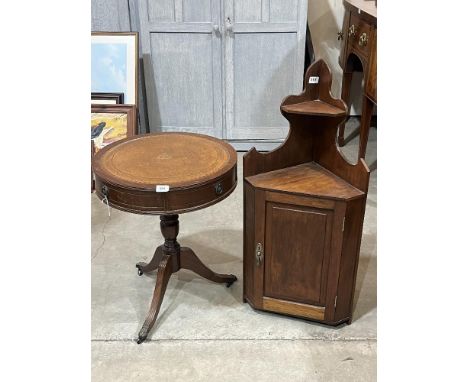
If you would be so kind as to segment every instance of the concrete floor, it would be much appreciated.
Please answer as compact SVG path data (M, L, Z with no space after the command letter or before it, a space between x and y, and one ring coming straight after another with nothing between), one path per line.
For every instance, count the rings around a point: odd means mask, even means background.
M354 323L334 328L303 320L270 313L255 311L242 302L242 153L238 154L238 186L234 193L222 202L203 210L181 215L179 241L182 245L192 247L205 264L217 272L235 274L240 279L230 288L210 282L186 270L181 270L171 277L157 322L145 344L137 345L134 341L146 316L155 283L155 275L138 277L135 264L150 259L156 246L162 243L158 217L129 214L113 209L109 219L106 207L93 194L92 203L92 376L93 382L146 380L167 381L214 381L220 379L233 381L376 381L376 305L376 216L377 200L376 196L377 170L372 171L366 212L355 296ZM371 128L367 155L368 163L372 166L376 159L376 130ZM347 157L356 159L359 136L351 139L343 149ZM351 119L346 130L352 133L358 122Z

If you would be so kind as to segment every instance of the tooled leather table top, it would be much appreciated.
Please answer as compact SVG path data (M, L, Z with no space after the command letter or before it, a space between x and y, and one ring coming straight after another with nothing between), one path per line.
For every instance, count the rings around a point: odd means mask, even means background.
M168 185L171 189L189 187L210 181L224 174L236 165L237 157L235 150L228 144L216 138L199 134L187 133L176 133L166 132L140 135L128 138L107 146L96 154L93 161L94 172L101 177L113 183L123 186L142 189L154 189L155 185Z

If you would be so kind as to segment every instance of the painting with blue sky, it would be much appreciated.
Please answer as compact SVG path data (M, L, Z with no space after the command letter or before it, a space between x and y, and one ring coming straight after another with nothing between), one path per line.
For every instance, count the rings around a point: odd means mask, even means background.
M127 75L127 44L123 43L91 43L91 92L97 92L124 93L124 102L128 102Z

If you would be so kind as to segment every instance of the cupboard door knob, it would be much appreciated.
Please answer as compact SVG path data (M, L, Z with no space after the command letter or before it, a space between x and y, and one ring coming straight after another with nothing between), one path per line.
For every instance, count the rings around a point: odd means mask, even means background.
M226 30L228 33L232 33L232 23L230 17L227 17L226 20Z
M255 254L256 261L256 265L259 266L260 266L263 258L263 248L261 243L257 243Z
M368 42L368 38L366 33L362 33L359 38L359 46L363 46L364 47L366 46Z
M353 23L349 28L348 31L348 37L355 37L357 33L357 29Z
M219 34L220 30L219 26L218 24L214 24L213 26L213 30L214 34Z

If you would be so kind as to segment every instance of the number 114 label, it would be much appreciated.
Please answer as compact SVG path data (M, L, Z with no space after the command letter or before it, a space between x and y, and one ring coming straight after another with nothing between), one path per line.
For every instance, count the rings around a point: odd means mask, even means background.
M312 76L310 77L309 78L309 82L307 83L311 84L315 84L319 83L319 76Z

